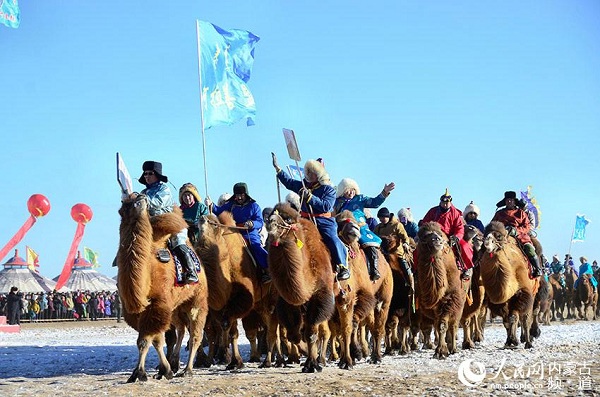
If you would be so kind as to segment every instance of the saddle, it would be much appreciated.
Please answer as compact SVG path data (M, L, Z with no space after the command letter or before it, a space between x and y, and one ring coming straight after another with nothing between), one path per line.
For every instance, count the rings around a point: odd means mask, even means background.
M173 258L175 265L175 286L183 286L187 284L184 281L184 276L185 274L180 260L172 251L170 247L158 249L156 254L157 259L162 263L167 263ZM200 260L195 252L192 248L191 253L192 259L193 259L196 272L201 272Z

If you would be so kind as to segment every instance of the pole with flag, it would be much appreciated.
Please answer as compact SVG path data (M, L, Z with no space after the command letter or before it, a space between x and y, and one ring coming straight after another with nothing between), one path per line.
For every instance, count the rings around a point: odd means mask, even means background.
M197 38L198 68L200 95L201 125L203 148L206 196L208 196L208 184L206 162L205 130L221 125L232 125L243 118L247 118L247 126L254 125L254 119L256 112L254 98L246 84L250 78L254 60L254 46L261 38L248 31L236 29L226 30L208 22L196 20Z
M33 249L28 246L26 246L26 261L28 265L28 268L32 271L39 273L39 256Z
M1 23L8 27L14 28L18 28L20 24L20 12L17 0L0 0L0 23Z
M573 242L584 242L585 240L586 227L591 221L584 216L586 215L582 215L576 214L576 220L575 225L573 229L572 236L569 248L569 255L571 252L571 247Z

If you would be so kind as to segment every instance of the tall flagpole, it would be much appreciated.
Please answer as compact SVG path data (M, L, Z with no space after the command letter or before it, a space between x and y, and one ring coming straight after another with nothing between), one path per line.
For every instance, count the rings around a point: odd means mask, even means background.
M568 255L570 256L572 246L575 230L575 224L573 227L572 234L569 246Z
M201 55L200 36L199 21L196 19L197 41L198 65L199 93L200 93L200 104L201 126L202 141L203 153L204 175L205 183L205 197L208 197L208 182L207 175L206 154L205 131L204 119L203 114L203 104L202 99L203 93L201 71Z

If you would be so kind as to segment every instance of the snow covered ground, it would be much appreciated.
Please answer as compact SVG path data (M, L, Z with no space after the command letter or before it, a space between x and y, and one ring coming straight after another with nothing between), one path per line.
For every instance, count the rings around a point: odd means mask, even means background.
M386 356L381 364L373 365L363 362L358 364L353 371L339 370L335 364L330 364L319 374L301 374L298 366L282 369L260 369L257 364L247 364L243 370L230 372L217 366L207 370L198 368L195 375L207 375L198 391L206 392L205 386L212 385L212 394L235 395L257 395L267 391L260 380L264 378L275 395L301 395L304 386L318 395L339 395L340 390L345 390L344 395L353 395L354 385L359 388L356 395L372 395L413 394L453 395L457 394L481 395L513 393L524 395L600 395L600 322L573 321L543 326L541 337L535 341L533 349L502 349L506 335L501 323L486 327L485 341L472 350L459 352L445 360L432 359L432 350L413 352L406 356ZM123 323L106 321L94 323L42 324L25 325L19 334L0 334L0 395L35 395L43 391L58 395L83 393L93 389L93 385L102 386L107 394L137 393L124 384L136 363L137 351L135 344L137 334ZM242 356L246 361L249 356L249 346L242 329L240 341ZM157 364L156 354L151 348L146 367L152 375ZM168 381L157 381L152 379L147 382L161 385L163 395L172 393ZM402 392L377 388L387 381L394 387L403 384ZM319 382L330 381L335 378L337 384L315 388ZM243 386L246 376L259 386ZM295 386L287 384L297 377L301 383ZM171 380L173 386L189 380ZM304 385L306 379L312 379L312 384ZM363 390L358 386L371 382ZM188 358L184 352L182 360Z

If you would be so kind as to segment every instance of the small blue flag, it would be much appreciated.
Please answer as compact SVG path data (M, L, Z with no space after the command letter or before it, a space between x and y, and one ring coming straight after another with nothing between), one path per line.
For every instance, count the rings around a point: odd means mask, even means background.
M304 177L304 168L302 167L297 166L293 165L288 165L287 167L290 175L293 179L302 180Z
M247 31L234 29L228 30L223 29L211 23L197 20L199 37L201 81L201 103L205 129L220 125L230 125L243 118L247 118L247 125L254 125L254 119L256 111L254 98L246 84L250 77L254 60L254 45L259 41L259 37Z
M520 191L521 200L525 203L525 209L532 213L534 217L534 222L531 226L531 230L540 228L541 215L541 211L536 199L532 194L532 187L528 186L526 191Z
M8 27L18 28L20 23L20 14L17 0L0 0L0 22Z
M585 233L586 227L590 222L591 221L587 219L586 220L585 215L577 215L576 218L576 222L572 240L574 242L581 242L585 241Z

